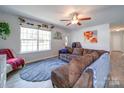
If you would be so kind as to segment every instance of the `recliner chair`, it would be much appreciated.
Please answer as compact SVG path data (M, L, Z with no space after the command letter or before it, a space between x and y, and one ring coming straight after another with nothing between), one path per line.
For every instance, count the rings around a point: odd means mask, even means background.
M21 65L23 67L25 63L24 59L23 58L19 58L15 57L14 56L11 50L9 49L0 49L0 55L1 55L5 54L7 59L7 64L10 64L12 66L13 70L15 70L19 68Z

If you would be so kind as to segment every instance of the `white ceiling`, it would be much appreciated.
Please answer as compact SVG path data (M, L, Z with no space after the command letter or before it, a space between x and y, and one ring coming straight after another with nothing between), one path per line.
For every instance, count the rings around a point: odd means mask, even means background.
M7 6L0 6L0 10L11 13L17 15L26 17L31 18L36 20L45 21L43 22L54 24L63 28L65 28L69 30L74 30L82 28L82 27L91 26L102 24L108 23L115 24L123 24L124 22L124 14L123 9L124 11L124 6L117 6L111 5L107 6L99 5L100 6L92 5L78 5L74 6L68 5L20 5L22 6L16 5L9 6L5 5ZM74 12L74 11L78 12L82 15L81 16L87 17L91 17L93 19L86 21L82 21L82 26L75 25L65 26L67 22L63 22L59 20L68 18L70 13Z

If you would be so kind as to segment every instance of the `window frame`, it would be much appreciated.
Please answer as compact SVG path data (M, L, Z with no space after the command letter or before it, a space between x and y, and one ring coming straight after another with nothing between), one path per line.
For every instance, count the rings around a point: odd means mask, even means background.
M43 30L34 28L26 27L20 26L20 54L31 53L36 53L46 51L50 51L51 50L51 46L52 36L52 32L47 30ZM28 40L26 41L31 40L29 39L22 39L21 36L21 32L22 34L21 29L22 28L34 29L37 30L37 39L31 39L32 40L36 40L37 41L37 45L35 46L37 46L37 50L35 51L22 51L22 40ZM39 30L44 31L50 32L50 39L48 40L49 42L49 49L41 50L39 50L39 41L42 39L39 39L39 31L41 31Z

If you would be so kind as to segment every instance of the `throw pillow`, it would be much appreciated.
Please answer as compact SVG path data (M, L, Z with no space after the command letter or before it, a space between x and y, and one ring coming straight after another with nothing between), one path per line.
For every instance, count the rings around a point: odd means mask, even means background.
M83 55L83 49L81 48L74 48L73 53L71 54L78 55Z
M69 47L66 47L66 48L68 52L68 53L72 54L73 52L73 48Z
M67 51L68 53L67 48L63 48L65 49L61 49L60 52L61 53L67 53Z

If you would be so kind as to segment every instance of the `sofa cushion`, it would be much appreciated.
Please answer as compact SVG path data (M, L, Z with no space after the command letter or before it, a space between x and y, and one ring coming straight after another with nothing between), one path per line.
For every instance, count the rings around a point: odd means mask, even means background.
M94 61L98 59L100 57L98 52L97 51L93 51L91 54L93 58L93 62Z
M71 54L76 55L83 55L83 48L74 48L73 53Z
M94 51L98 53L99 57L100 56L104 53L109 52L104 50L100 50L88 49L84 49L83 54L83 55L93 53Z
M83 54L83 55L92 53L94 50L90 49L84 49Z
M89 54L87 54L82 57L80 62L84 65L85 65L85 68L84 69L88 66L92 64L93 62L99 58L99 56L97 52L95 51Z

